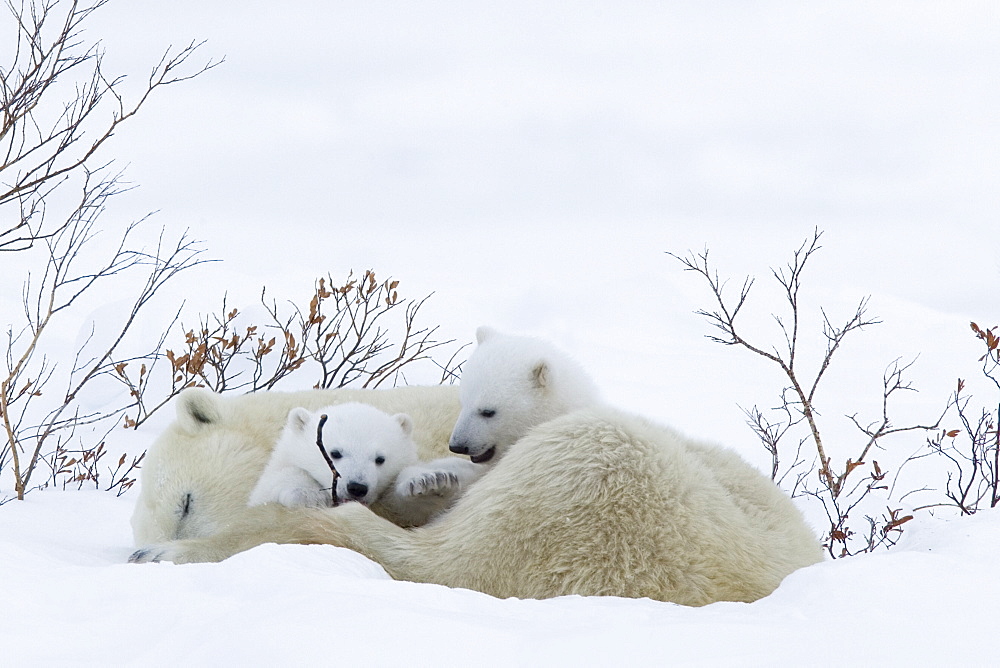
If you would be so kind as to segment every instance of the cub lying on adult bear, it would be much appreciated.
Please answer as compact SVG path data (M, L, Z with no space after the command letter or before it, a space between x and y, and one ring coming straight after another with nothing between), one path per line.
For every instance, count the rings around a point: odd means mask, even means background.
M362 402L389 413L408 413L413 421L413 436L420 461L428 462L448 455L448 439L459 410L458 389L450 386L402 387L384 390L339 389L292 392L262 392L233 397L221 396L201 387L183 391L176 401L177 419L167 427L148 450L140 475L140 492L131 520L136 546L176 539L210 536L246 516L248 497L260 478L292 410L304 408L310 410L352 402ZM379 500L371 504L372 510L397 523L411 525L412 515L400 516L392 505ZM453 499L447 494L424 498L424 514L429 516L447 506Z
M134 553L132 561L216 561L264 542L328 543L353 549L380 563L393 578L470 588L501 597L542 598L570 594L642 597L700 606L715 601L753 601L771 593L788 573L821 560L821 546L793 504L774 484L732 452L688 439L672 430L626 412L594 404L528 426L516 442L497 447L488 471L445 512L421 528L404 530L358 504L315 510L264 506L213 536L148 546ZM523 386L528 396L518 398L522 419L529 420L537 405L561 394L560 379L574 377L559 368L565 357L540 342L481 329L477 334L480 346L466 365L461 392L462 400L479 392L466 392L466 376L484 384ZM509 354L495 355L490 344L503 343ZM476 446L493 443L486 430ZM511 406L486 407L497 415ZM480 410L463 404L462 411Z
M349 501L371 506L377 505L386 512L379 512L401 526L423 525L470 481L478 478L482 467L462 458L450 456L428 462L419 461L416 444L412 439L413 419L406 413L390 415L366 403L349 402L325 407L316 411L294 408L265 468L248 499L249 506L277 503L291 507L328 507Z

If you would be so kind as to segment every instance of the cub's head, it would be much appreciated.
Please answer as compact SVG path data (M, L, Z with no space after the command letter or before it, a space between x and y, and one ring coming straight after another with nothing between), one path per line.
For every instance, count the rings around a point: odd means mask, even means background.
M401 470L417 461L416 446L412 439L413 420L404 413L389 415L369 405L360 403L345 403L313 411L295 407L289 414L287 427L302 435L302 447L311 448L315 454L309 472L319 483L329 486L333 476L317 445L317 438L321 436L324 449L338 472L337 493L338 501L358 501L367 505L378 499L389 488ZM328 415L320 433L320 419L323 414Z
M450 439L449 448L453 453L469 455L474 463L493 461L535 426L574 410L595 404L598 400L595 385L577 363L548 343L534 338L501 334L490 327L481 327L476 331L477 347L464 367L460 383L461 411Z

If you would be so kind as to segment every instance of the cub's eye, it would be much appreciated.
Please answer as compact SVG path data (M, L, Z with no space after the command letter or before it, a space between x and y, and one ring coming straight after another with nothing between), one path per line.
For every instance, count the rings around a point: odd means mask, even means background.
M496 412L494 409L482 409L479 411L479 415L484 418L491 418L495 416Z
M339 459L343 456L342 455L341 451L337 450L332 450L330 454L331 459Z
M381 465L385 463L385 457L381 456L376 456L375 461L376 465Z

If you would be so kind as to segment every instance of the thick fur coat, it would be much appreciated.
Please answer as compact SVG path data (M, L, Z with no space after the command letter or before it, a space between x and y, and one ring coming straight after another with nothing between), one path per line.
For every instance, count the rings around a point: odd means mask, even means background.
M413 420L413 436L421 460L431 460L448 455L447 441L459 411L458 391L455 386L406 387L383 390L342 389L260 393L231 397L221 396L204 389L186 389L176 400L177 419L161 434L148 451L141 470L140 491L131 522L136 545L213 535L241 519L247 512L248 497L258 480L293 407L315 410L328 405L362 401L388 413L407 413ZM385 517L405 523L393 510L376 501L371 508Z
M773 483L732 452L692 441L669 429L617 410L600 407L580 410L539 425L518 442L446 512L423 527L404 530L357 503L329 509L290 509L269 504L240 515L237 522L212 536L146 546L132 555L135 562L166 560L177 562L216 561L264 542L332 544L351 548L380 563L394 578L468 588L501 597L543 598L570 594L645 597L688 605L702 605L716 601L753 601L771 593L788 573L822 560L820 545L794 505Z

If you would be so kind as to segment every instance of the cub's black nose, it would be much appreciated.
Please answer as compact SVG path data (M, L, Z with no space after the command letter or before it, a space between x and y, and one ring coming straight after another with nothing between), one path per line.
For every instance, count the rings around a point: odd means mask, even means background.
M467 455L469 451L468 449L468 445L464 443L451 442L449 445L449 450L454 453L457 454Z
M349 482L347 485L347 491L352 497L359 498L364 497L368 491L368 486L362 483L354 482Z

